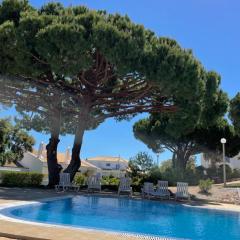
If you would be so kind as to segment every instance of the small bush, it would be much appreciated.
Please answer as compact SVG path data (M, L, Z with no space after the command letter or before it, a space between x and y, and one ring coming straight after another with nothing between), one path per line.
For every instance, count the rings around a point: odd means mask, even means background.
M157 184L158 180L161 180L162 179L162 175L159 167L155 166L156 167L151 168L145 180L145 181L152 182L155 184Z
M30 175L30 186L36 186L34 187L40 186L43 180L44 175L42 174L36 173L32 173L28 175Z
M234 169L232 172L231 178L233 179L236 178L240 178L240 169Z
M211 188L212 188L212 184L214 183L213 180L209 179L205 180L200 180L199 183L199 187L201 192L204 193L208 193Z
M86 176L80 173L77 173L74 178L74 183L77 185L81 186L85 184L86 182Z
M6 186L15 187L36 187L41 185L43 178L43 174L38 173L20 172L5 172L3 173L2 174L2 185Z
M101 184L104 185L119 185L119 179L112 176L104 176L103 175Z

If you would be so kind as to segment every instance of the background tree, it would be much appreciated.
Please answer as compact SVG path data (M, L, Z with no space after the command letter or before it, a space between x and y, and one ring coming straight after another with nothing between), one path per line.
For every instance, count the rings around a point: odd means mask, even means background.
M238 94L230 101L230 119L231 119L237 133L240 134L240 93L236 93Z
M51 3L38 10L28 5L27 0L20 3L15 0L4 0L0 6L0 73L24 79L30 84L41 84L50 93L52 108L48 109L48 114L55 116L49 124L51 133L51 137L48 146L48 161L54 162L53 166L57 167L57 145L59 141L60 128L63 114L59 114L66 96L60 104L56 95L51 95L51 90L56 88L70 95L70 100L76 107L73 114L77 124L73 125L75 136L70 164L65 171L71 173L72 180L80 165L80 153L84 132L89 128L88 123L93 121L95 125L110 117L114 117L119 120L127 119L138 113L149 112L163 112L176 111L178 105L183 102L188 103L188 108L197 113L200 106L198 102L206 85L206 79L203 67L194 57L191 51L183 49L174 40L158 37L152 32L139 25L132 23L127 16L123 17L118 14L108 14L102 11L94 11L81 6L66 8L57 3ZM196 121L198 114L192 116L192 122ZM39 105L36 109L41 110L43 106Z
M236 149L240 146L236 141L237 139L231 126L223 118L228 106L228 100L226 94L222 92L219 87L220 83L220 78L215 72L206 72L206 88L203 90L202 97L197 104L199 104L198 112L195 113L196 108L189 107L189 102L185 102L180 99L180 107L185 110L169 114L152 114L149 118L138 121L134 126L133 130L136 138L142 141L155 152L159 148L164 148L172 152L172 157L173 167L184 171L191 156L203 152L217 152L221 146L218 140L225 136L229 141L228 155L236 154ZM196 93L192 92L193 96Z
M1 119L0 122L0 165L4 165L7 162L15 162L16 164L22 159L25 152L28 151L32 151L32 148L35 142L33 137L29 136L26 132L20 129L17 125L13 126L10 122L10 119Z
M149 119L141 120L134 125L134 133L137 138L146 144L150 148L154 151L160 147L168 150L173 153L172 160L173 168L181 170L183 172L186 168L188 162L191 156L201 153L204 153L208 159L211 159L211 163L214 164L222 160L222 147L220 143L220 139L224 136L227 140L226 149L226 155L229 157L233 157L239 153L240 145L240 140L239 136L235 133L234 128L225 120L219 120L216 124L211 126L207 128L198 128L194 129L191 133L183 133L180 136L174 137L168 134L164 125L157 125L156 121Z
M148 153L144 152L138 152L134 157L130 158L129 163L129 167L133 176L146 175L146 173L150 171L150 170L154 165L153 159Z

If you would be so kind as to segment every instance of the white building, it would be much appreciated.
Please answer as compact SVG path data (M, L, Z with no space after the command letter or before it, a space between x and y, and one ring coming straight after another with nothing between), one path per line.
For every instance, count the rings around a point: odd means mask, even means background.
M79 170L82 174L88 172L89 175L91 175L99 173L103 176L109 176L120 177L125 176L128 168L128 161L120 157L98 156L100 157L96 157L88 158L85 160L81 160L81 166ZM41 143L38 150L33 150L32 152L28 152L24 153L24 157L19 163L21 164L21 168L16 169L19 171L23 171L36 172L44 174L47 179L48 172L46 146L44 143ZM62 165L63 169L67 167L70 162L71 157L70 148L67 148L65 153L58 152L57 155L58 163Z
M87 157L86 162L90 163L95 166L101 169L102 176L109 176L111 175L115 177L121 177L125 175L128 168L128 161L120 157L100 156L96 157L88 158Z
M232 170L236 169L240 169L240 152L239 154L232 158L230 158L226 157L226 164L229 165L229 166ZM210 160L206 158L204 154L201 154L201 164L204 168L208 168L211 167L211 162ZM222 162L216 162L217 166L223 165L222 164Z
M45 143L41 143L38 150L39 151L33 150L33 152L27 152L25 153L23 158L20 162L23 167L29 169L30 172L36 172L46 174L48 174L48 170L46 154L46 148L44 144ZM71 158L70 149L68 148L65 153L58 152L57 156L58 162L58 163L62 165L63 169L66 168L69 163ZM91 174L96 174L97 172L101 172L101 169L81 159L81 163L80 172L84 173L88 171Z

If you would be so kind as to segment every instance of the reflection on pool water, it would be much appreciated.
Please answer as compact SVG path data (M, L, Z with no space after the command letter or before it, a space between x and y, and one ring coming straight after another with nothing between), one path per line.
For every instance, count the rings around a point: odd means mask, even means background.
M77 196L75 197L67 198L30 205L2 210L3 214L24 220L55 224L61 224L74 227L83 227L95 229L134 233L177 238L211 240L240 240L240 213L227 212L187 207L180 205L146 200L142 201L125 198L116 198L92 196Z

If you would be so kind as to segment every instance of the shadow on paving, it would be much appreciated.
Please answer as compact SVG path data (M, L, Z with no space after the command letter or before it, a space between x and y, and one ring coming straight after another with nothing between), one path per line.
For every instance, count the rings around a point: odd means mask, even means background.
M47 189L27 188L14 188L4 187L0 187L0 200L12 200L19 201L34 200L46 198L55 197L65 195L72 194L72 192L64 192L66 193L61 192L57 192L53 189Z
M28 188L18 188L0 187L0 203L2 203L10 201L32 201L47 198L64 196L71 195L81 195L81 194L85 195L87 193L85 192L79 192L77 193L73 191L60 192L56 192L54 189ZM173 200L167 201L168 200L151 199L155 201L159 201L163 203L167 203L167 202L179 204L186 204L192 206L201 206L210 205L214 206L221 205L221 203L213 202L206 200L201 200L195 199L189 202L190 201L177 201ZM98 193L97 195L113 196L115 197L118 195L113 193L105 192L101 192L100 194ZM136 199L141 199L139 195L132 198Z

